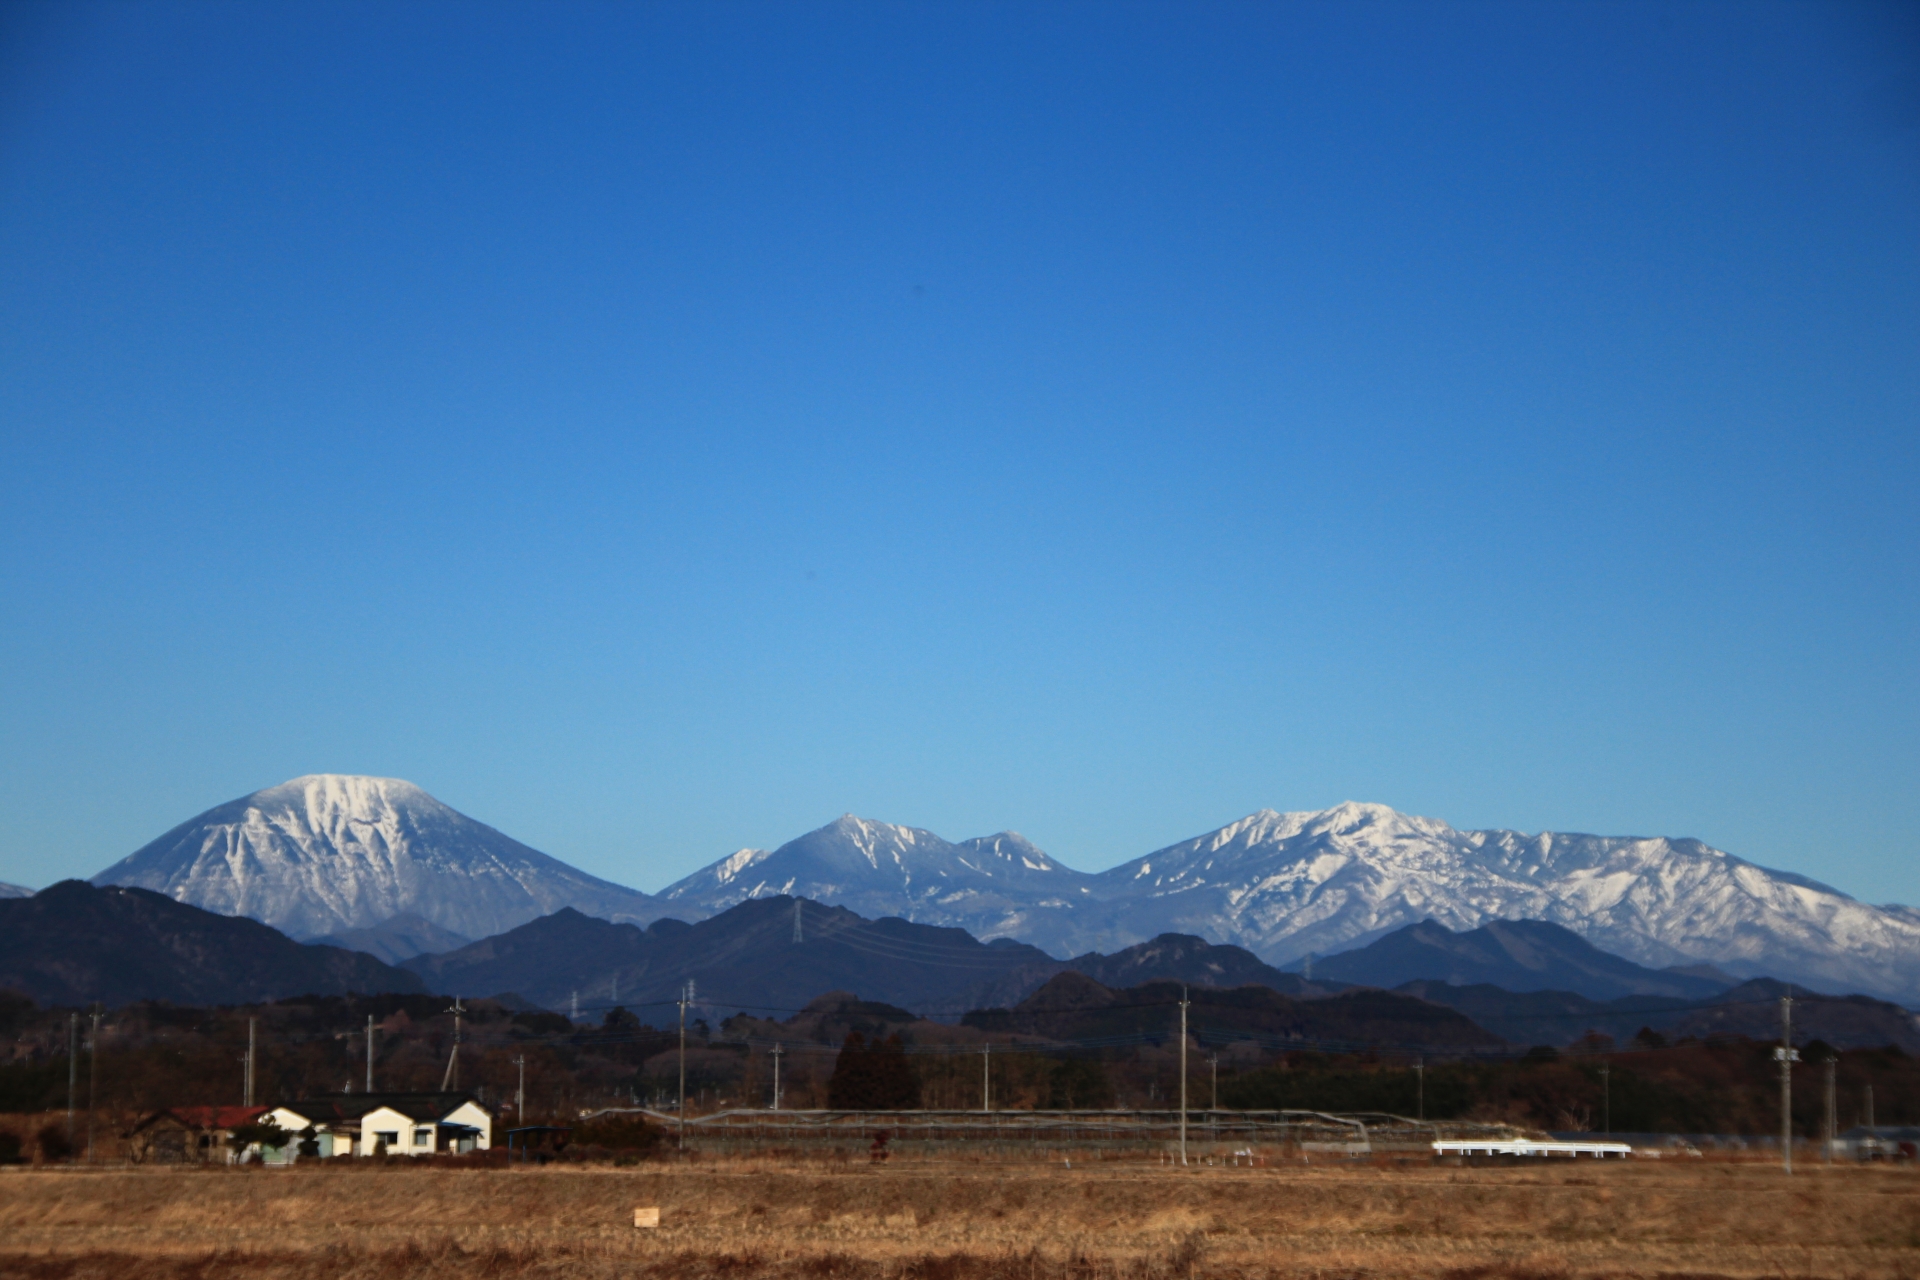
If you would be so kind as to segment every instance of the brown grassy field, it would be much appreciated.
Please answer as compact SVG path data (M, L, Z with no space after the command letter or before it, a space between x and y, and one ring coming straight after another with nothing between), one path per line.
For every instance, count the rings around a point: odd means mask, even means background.
M0 1170L0 1276L132 1279L245 1275L252 1277L759 1276L1121 1278L1276 1277L1907 1277L1920 1275L1920 1172L1894 1167L1807 1168L1790 1179L1762 1163L1624 1163L1476 1169L1336 1164L1249 1169L1118 1163L1081 1167L913 1162L874 1166L745 1159L631 1167L578 1166L505 1170L351 1166L292 1169ZM661 1230L635 1230L634 1207L659 1205Z

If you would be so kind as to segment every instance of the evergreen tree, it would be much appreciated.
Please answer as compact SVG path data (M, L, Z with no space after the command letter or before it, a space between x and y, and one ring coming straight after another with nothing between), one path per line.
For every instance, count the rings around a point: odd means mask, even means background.
M904 1050L905 1046L898 1034L870 1044L858 1031L848 1033L828 1084L828 1104L830 1109L855 1111L917 1109L920 1104L920 1081Z

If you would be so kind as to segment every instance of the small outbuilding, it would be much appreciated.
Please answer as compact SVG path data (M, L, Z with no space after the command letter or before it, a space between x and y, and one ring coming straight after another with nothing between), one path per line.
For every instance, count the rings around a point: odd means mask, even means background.
M239 1163L254 1151L237 1149L232 1141L235 1131L259 1125L270 1108L235 1106L189 1106L163 1109L144 1118L127 1134L129 1151L135 1162L168 1163Z

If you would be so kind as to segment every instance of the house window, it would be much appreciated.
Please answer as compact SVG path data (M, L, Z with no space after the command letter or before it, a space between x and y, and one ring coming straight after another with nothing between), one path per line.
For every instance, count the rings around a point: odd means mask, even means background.
M375 1135L376 1145L397 1146L399 1135L397 1131L376 1131Z
M422 1127L414 1129L414 1146L431 1147L433 1143L433 1130L429 1127Z

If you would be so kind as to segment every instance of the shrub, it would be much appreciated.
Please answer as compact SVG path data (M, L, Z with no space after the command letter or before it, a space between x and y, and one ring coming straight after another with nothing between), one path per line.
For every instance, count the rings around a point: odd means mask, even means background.
M636 1115L607 1115L584 1121L573 1128L571 1139L572 1144L619 1152L649 1152L659 1145L663 1137L659 1128L646 1122L644 1118Z
M72 1145L61 1125L56 1122L50 1122L41 1128L36 1138L42 1157L49 1161L64 1160L72 1156Z

